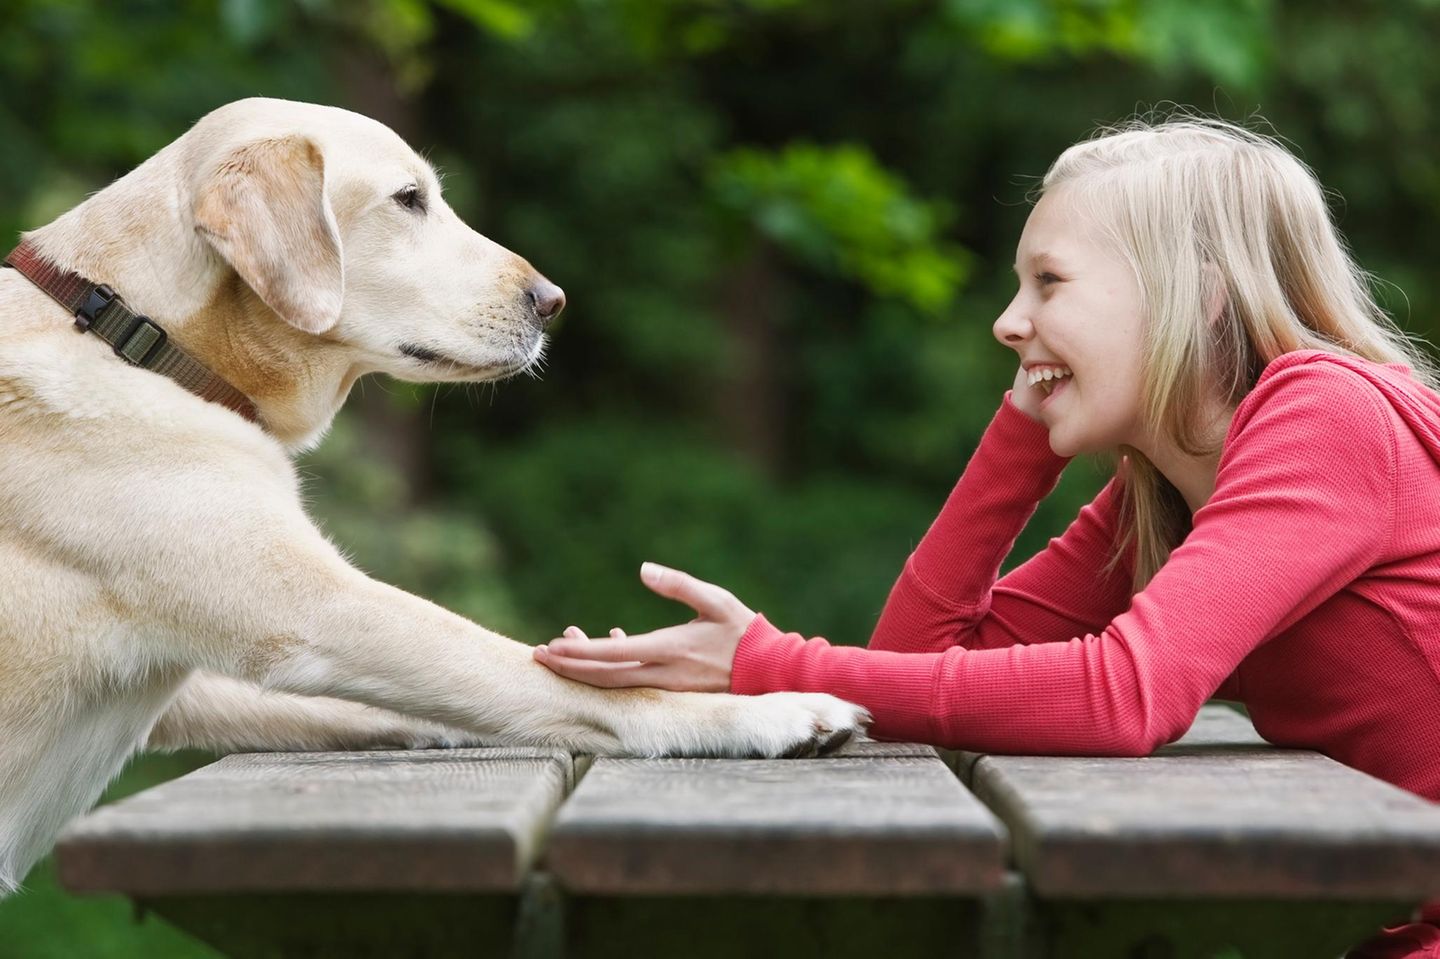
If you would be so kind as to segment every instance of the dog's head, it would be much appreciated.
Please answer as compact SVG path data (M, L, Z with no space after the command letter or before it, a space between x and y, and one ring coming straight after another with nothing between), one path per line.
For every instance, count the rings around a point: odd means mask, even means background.
M563 293L521 258L466 226L444 201L434 169L390 129L374 120L333 107L251 98L230 104L203 117L187 137L188 200L197 232L284 323L354 348L360 365L412 381L480 381L507 376L535 362L543 352L545 328L565 304Z

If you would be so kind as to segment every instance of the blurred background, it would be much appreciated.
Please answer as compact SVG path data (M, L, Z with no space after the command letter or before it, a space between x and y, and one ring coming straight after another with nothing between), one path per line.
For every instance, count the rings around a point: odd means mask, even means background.
M1102 124L1174 102L1275 129L1332 189L1335 214L1387 306L1408 330L1430 338L1440 289L1440 130L1429 106L1440 100L1440 0L1281 3L1276 0L186 0L0 0L0 239L4 249L164 147L214 106L257 94L344 106L384 121L444 170L447 200L478 230L528 258L569 296L542 375L491 387L429 387L372 379L361 383L324 444L302 462L314 515L363 569L527 642L547 641L567 625L645 630L689 616L645 593L636 572L647 558L723 583L784 628L864 644L897 572L960 472L1014 375L1014 354L993 341L989 327L1015 289L1010 266L1033 186L1059 151ZM211 956L155 919L137 924L123 901L69 898L57 889L48 860L0 910L0 957ZM1105 482L1102 464L1077 460L1020 540L1008 566L1040 549ZM185 771L205 756L138 759L110 792L111 798Z

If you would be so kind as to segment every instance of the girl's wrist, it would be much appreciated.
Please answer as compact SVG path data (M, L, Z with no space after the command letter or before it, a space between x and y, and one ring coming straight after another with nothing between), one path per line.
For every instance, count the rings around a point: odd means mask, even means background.
M735 694L746 695L756 695L774 691L767 687L765 674L766 660L764 648L770 640L783 634L767 620L763 613L757 612L740 637L731 666L730 691Z

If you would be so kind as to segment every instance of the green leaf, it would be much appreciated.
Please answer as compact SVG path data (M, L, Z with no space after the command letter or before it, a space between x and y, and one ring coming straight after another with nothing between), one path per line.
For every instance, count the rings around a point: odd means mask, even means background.
M885 168L861 145L825 147L797 142L775 152L741 148L719 156L712 165L709 181L712 195L725 212L811 268L858 282L875 294L899 299L927 314L939 314L952 302L968 275L969 253L942 238L950 217L948 206L912 196L903 180Z
M534 15L523 6L503 0L434 0L437 4L460 14L482 29L499 37L510 40L522 38L531 34L535 25Z

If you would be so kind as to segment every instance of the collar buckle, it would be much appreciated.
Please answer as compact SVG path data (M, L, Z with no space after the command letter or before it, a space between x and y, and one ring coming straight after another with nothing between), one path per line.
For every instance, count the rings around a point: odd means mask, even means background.
M75 324L81 332L86 332L100 315L117 297L113 290L106 284L99 284L91 290L86 299L78 308L75 313Z

